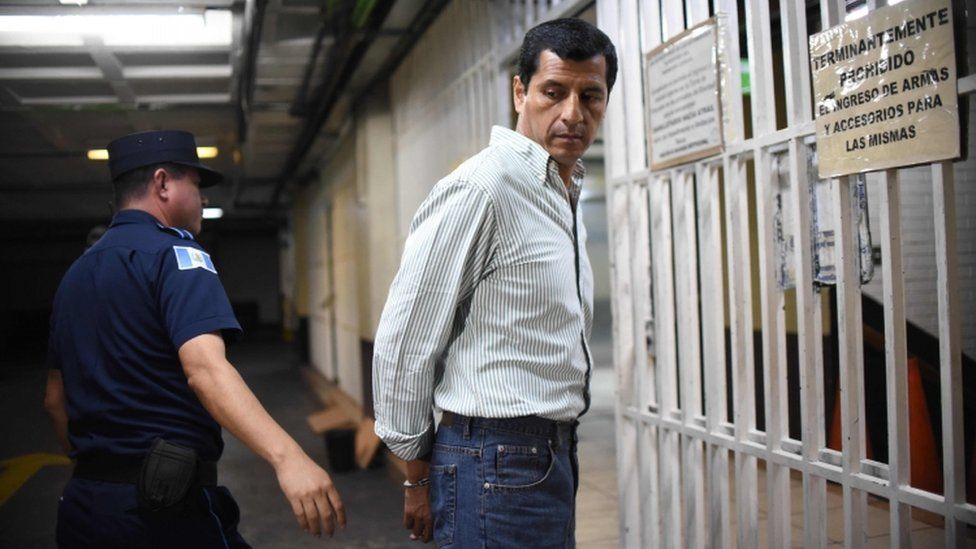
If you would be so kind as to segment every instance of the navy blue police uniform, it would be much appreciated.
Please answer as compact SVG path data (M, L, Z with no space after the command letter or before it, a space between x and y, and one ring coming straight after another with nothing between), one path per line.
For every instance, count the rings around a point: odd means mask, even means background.
M242 334L212 260L187 230L164 226L146 211L131 209L117 212L107 232L68 269L55 296L49 340L49 367L61 370L68 417L68 434L77 467L60 500L56 535L59 547L248 547L237 531L240 510L227 489L216 484L216 463L224 448L219 424L208 413L189 386L178 355L179 347L194 337L214 331L229 341ZM177 512L160 513L139 505L135 478L150 447L157 438L197 451L201 471Z

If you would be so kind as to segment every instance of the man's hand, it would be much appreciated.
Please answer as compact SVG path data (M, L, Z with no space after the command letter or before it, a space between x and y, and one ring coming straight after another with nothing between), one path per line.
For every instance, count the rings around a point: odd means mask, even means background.
M244 382L235 368L226 360L223 340L217 332L197 336L181 346L179 356L190 387L216 421L274 467L281 489L288 500L300 526L310 533L321 535L323 525L327 535L333 535L337 523L343 528L346 523L345 514L341 499L330 478L270 416Z
M430 488L429 484L420 485L420 480L429 478L429 455L418 459L406 461L407 478L410 483L418 485L413 487L404 487L404 527L411 531L410 540L429 542L433 534L433 521L430 503Z
M50 369L48 373L44 404L54 427L56 436L65 454L70 454L71 448L68 436L68 419L66 409L66 400L62 375L60 370L56 369Z
M404 489L404 527L411 531L410 540L419 540L425 543L431 541L433 529L433 520L430 505L430 494L429 485Z
M289 502L298 523L304 530L318 536L324 531L330 537L335 533L336 523L345 528L346 520L343 503L329 475L303 452L298 453L282 462L275 470L282 491Z

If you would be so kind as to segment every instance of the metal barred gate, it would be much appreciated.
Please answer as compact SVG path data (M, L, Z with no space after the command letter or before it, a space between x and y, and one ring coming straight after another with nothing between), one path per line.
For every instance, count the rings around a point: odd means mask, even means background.
M616 43L621 58L619 88L611 99L604 129L612 255L615 363L618 378L617 445L622 540L629 547L824 547L836 541L853 548L875 543L896 547L912 546L915 513L923 512L942 520L938 535L948 548L975 544L976 506L967 503L962 370L963 336L954 163L940 162L910 173L930 188L939 358L942 494L911 487L906 332L906 289L901 181L906 170L876 172L865 177L879 223L873 241L880 242L885 410L887 461L873 460L866 433L862 285L854 233L858 230L853 176L818 182L808 175L815 151L807 39L811 33L843 22L850 9L875 10L883 3L822 0L819 4L793 0L598 0L598 23ZM725 81L727 137L723 153L669 170L648 169L642 56L661 43L717 13L724 14ZM836 285L814 284L809 189L818 184L829 193L835 244ZM785 258L795 275L795 289L781 290L774 221L780 211L791 217L793 246ZM841 450L828 448L825 361L836 365ZM969 101L976 79L965 72L966 59L958 59L960 104ZM751 75L750 89L744 91L739 74L744 67ZM824 348L828 337L836 338L835 349ZM791 434L790 419L800 428Z

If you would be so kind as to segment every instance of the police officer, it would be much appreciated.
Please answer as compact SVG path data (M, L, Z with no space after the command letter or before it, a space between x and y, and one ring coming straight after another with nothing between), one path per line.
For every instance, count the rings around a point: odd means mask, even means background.
M217 485L216 464L222 451L221 427L225 428L271 465L301 527L312 534L333 534L336 525L346 525L342 502L330 478L269 415L225 356L225 344L242 333L211 259L194 238L201 230L202 208L207 202L200 189L218 183L222 176L199 162L193 135L182 131L150 131L122 137L109 144L109 162L118 210L106 234L70 266L56 294L50 328L49 369L45 403L63 447L77 462L58 509L57 540L60 547L248 547L237 531L239 509L227 489Z

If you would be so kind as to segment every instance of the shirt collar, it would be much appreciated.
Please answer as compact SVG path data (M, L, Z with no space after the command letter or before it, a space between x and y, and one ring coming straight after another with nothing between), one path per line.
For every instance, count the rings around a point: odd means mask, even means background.
M546 183L548 176L553 174L556 179L562 184L558 171L558 164L540 144L520 133L501 126L493 126L491 134L490 145L502 147L509 150L525 159L534 177L542 183ZM577 160L571 178L570 194L578 197L582 184L582 180L585 173L585 168L581 160Z
M148 212L136 209L124 209L117 212L113 218L110 227L114 227L118 225L129 224L145 224L161 226L158 220Z

